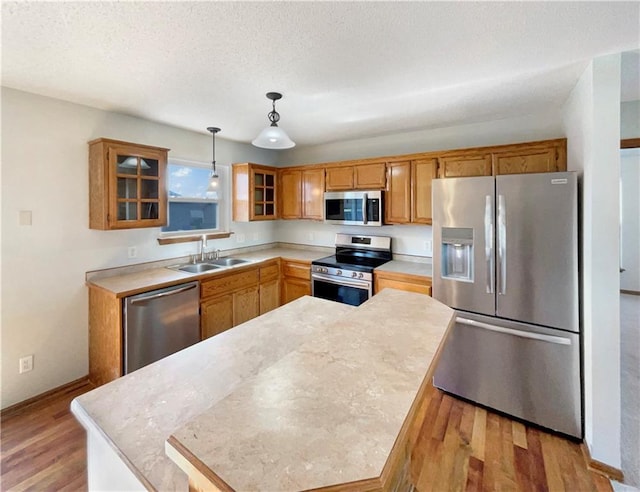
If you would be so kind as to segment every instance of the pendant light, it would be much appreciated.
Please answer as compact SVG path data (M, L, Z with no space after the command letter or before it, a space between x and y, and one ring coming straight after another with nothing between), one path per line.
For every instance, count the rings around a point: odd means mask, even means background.
M214 127L208 127L207 130L212 133L212 156L213 154L212 163L212 171L211 173L208 187L206 191L209 192L216 192L218 188L219 177L216 171L215 148L215 136L220 130L220 128Z
M252 141L252 144L257 147L269 149L286 149L294 147L295 143L291 140L284 130L278 127L277 123L280 119L280 115L275 109L275 101L282 98L282 94L275 92L267 92L266 97L272 101L272 111L268 113L268 118L271 123L268 127L261 131L257 138Z

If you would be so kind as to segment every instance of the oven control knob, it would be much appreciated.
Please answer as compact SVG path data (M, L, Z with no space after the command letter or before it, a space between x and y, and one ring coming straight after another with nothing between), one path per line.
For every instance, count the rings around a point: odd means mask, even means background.
M322 273L328 273L328 268L322 268Z
M351 278L355 278L359 275L355 272L352 272L351 276L353 277ZM360 275L362 275L361 273Z
M362 272L358 274L358 278L361 278L359 279L363 278L363 273Z
M342 275L342 271L341 270L337 270L336 275L340 276Z

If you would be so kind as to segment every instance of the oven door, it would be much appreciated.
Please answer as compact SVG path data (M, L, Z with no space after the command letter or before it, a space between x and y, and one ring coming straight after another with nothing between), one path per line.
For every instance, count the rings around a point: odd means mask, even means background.
M312 283L312 296L356 306L362 304L372 296L372 283L367 281L348 279L331 276L318 273L312 273L311 277Z

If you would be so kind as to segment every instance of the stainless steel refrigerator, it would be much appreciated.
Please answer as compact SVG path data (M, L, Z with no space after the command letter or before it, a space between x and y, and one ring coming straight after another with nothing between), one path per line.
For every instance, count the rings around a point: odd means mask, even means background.
M578 198L576 173L525 174L433 180L433 297L456 309L456 321L446 341L434 377L434 385L446 391L505 413L578 438L582 438L582 417L578 261Z

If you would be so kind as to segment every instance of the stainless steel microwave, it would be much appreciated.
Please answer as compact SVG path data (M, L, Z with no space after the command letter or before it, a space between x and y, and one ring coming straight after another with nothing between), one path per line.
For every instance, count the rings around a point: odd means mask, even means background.
M378 226L382 226L384 213L383 204L383 193L380 189L371 191L362 191L324 192L324 201L325 223L349 225Z

